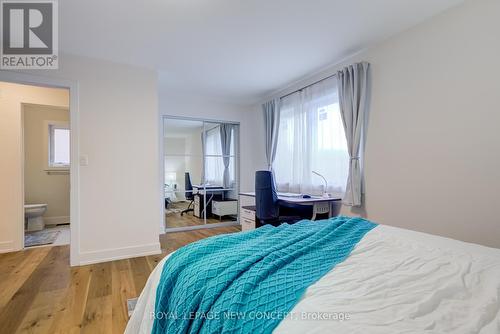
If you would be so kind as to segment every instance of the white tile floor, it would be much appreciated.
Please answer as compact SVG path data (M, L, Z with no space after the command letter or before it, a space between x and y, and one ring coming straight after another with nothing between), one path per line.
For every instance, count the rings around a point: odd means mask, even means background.
M70 244L70 226L69 224L67 225L61 225L53 227L47 227L51 229L59 230L60 232L57 238L53 244L51 245L55 246L62 245L66 245Z
M56 246L66 245L70 244L70 225L68 224L66 225L47 225L46 228L52 230L56 231L60 231L60 232L55 241L51 244L36 246L28 247L31 248L39 247Z

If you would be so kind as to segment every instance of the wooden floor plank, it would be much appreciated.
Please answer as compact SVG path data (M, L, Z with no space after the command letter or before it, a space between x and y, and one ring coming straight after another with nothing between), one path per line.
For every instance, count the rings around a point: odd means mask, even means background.
M133 289L131 285L130 275L128 274L128 270L123 270L119 263L119 260L112 264L112 333L123 333L127 319L128 321L127 299L136 294L135 289Z
M70 271L67 265L69 260L68 253L68 246L64 247L54 247L51 251L50 261L44 263L39 265L38 270L44 270L45 274L39 287L38 294L35 295L32 304L23 320L18 327L18 332L22 333L41 332L47 332L50 328L55 317L57 317L66 301Z
M126 300L139 296L151 272L165 255L187 244L213 235L238 232L240 227L224 227L211 229L172 233L161 235L162 254L70 268L69 263L69 246L42 247L8 254L0 254L0 333L122 333L126 326L128 319Z
M26 253L20 252L15 252L20 256L12 257L17 263L10 263L9 259L7 259L5 264L2 269L5 270L9 270L0 275L0 312L7 303L26 281L41 262L46 257L50 250L50 247L45 247L36 252L30 251L26 251ZM5 263L0 260L0 263Z
M90 283L91 270L90 266L71 268L71 276L68 289L65 300L60 310L56 315L49 331L49 333L79 333L82 325Z
M144 256L143 257L135 258L130 259L132 273L134 285L136 291L142 291L151 271Z
M5 305L0 314L0 324L2 324L2 331L9 333L14 333L17 331L23 320L32 306L36 296L40 291L41 286L45 283L45 278L50 276L51 265L57 260L57 256L60 256L59 247L52 247L47 255L36 268L29 277L19 289L12 297L10 301Z
M84 317L81 330L81 333L97 334L104 333L112 333L112 295L107 295L105 296L100 296L88 299L86 307L86 311Z
M56 318L59 318L58 313L60 313L66 300L66 295L67 291L63 289L59 290L51 291L40 291L34 299L32 304L24 317L17 330L16 333L48 333Z
M90 285L87 297L87 302L82 324L82 332L87 333L109 333L112 328L112 287L111 262L106 262L93 265L91 271Z

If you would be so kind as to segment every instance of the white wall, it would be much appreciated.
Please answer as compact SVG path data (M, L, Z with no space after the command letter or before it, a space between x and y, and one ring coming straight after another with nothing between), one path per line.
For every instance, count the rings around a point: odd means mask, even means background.
M361 60L369 61L372 65L373 81L372 103L366 150L366 202L364 208L354 211L378 222L500 248L500 197L498 193L500 186L500 114L499 110L500 46L498 35L500 28L500 0L474 0L450 10L345 61L297 83L277 94L285 93L333 73L344 65ZM352 213L345 208L345 213Z
M184 154L189 155L185 157L186 165L185 171L190 173L191 182L194 184L198 184L202 181L201 179L203 166L202 147L201 135L204 128L199 128L192 131L186 138L186 145ZM182 187L184 190L184 183Z
M177 182L178 183L182 180L184 180L184 174L186 170L186 158L183 156L173 156L165 157L165 181L167 178L167 173L175 173ZM169 148L169 154L184 155L186 148L186 138L164 137L164 147ZM181 194L177 194L178 197Z
M84 263L156 253L160 251L158 235L160 222L163 218L161 212L162 203L159 194L160 175L159 164L159 140L157 84L156 73L150 70L93 59L66 55L60 55L60 70L36 71L38 75L70 80L78 82L79 142L79 153L88 155L89 165L80 167L79 193L79 245L77 263ZM20 159L14 154L7 159L18 168ZM19 142L19 133L13 130L10 138L15 142ZM20 191L21 186L20 182L12 187L14 191ZM18 128L18 120L12 120L12 128Z
M263 116L259 106L247 106L235 104L214 100L208 98L200 97L196 94L188 95L178 92L174 92L167 86L163 86L160 82L159 91L159 97L160 113L164 115L189 117L225 121L240 122L240 191L252 191L254 188L254 180L255 170L259 169L266 168L265 156L261 155L264 144Z

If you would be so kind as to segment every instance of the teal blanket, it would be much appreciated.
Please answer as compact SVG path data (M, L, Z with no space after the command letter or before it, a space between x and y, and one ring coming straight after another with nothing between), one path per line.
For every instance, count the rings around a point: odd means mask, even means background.
M302 221L292 225L285 224L278 227L268 225L249 232L215 236L188 245L175 252L165 263L157 290L153 329L151 333L270 333L297 303L308 286L316 282L337 264L345 260L355 246L376 224L360 218L338 217L327 220L313 221Z

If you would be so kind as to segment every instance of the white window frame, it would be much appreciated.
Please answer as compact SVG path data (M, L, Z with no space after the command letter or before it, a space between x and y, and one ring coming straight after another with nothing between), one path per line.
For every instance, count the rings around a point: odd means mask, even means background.
M48 151L47 160L47 170L70 170L70 164L61 164L53 162L54 154L54 137L53 139L55 129L64 129L70 131L70 127L68 122L57 122L49 121L46 128L48 141L47 144L47 153Z

